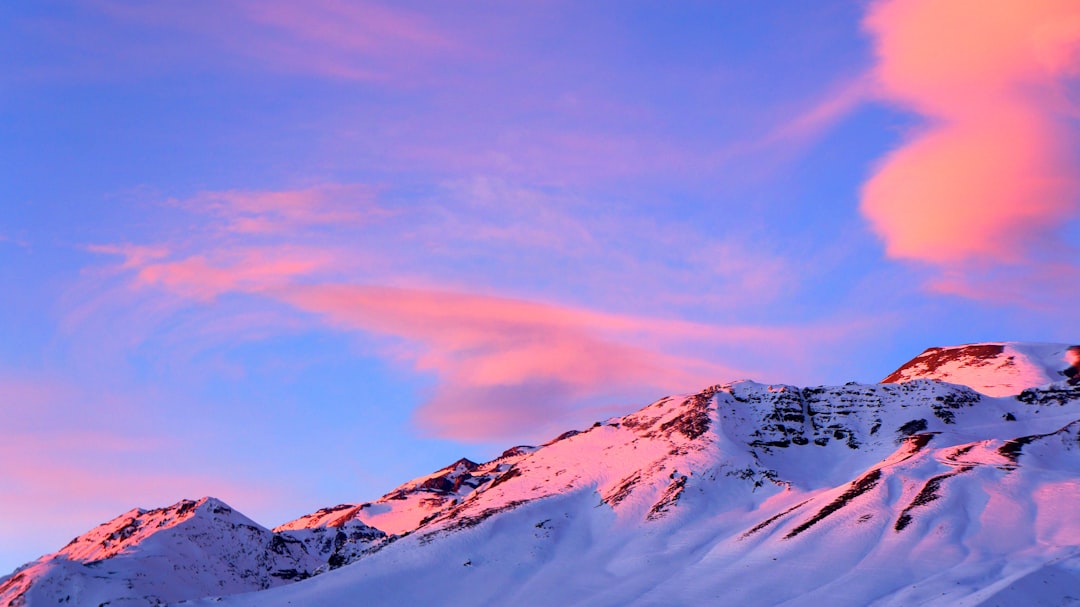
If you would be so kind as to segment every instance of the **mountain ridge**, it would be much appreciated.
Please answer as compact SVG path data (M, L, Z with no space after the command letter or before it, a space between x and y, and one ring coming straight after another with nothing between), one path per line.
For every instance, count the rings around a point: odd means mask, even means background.
M554 584L560 570L577 593L559 598L567 604L621 604L651 604L658 586L644 588L662 574L686 580L680 598L699 601L718 589L686 577L711 553L722 563L740 553L756 559L765 551L783 555L811 541L877 556L879 551L862 539L870 530L888 551L905 542L933 542L931 522L972 529L977 539L991 531L956 518L958 503L969 513L988 509L970 496L1016 483L1032 485L1035 519L1047 511L1057 523L1059 544L1069 549L1080 547L1080 528L1039 494L1080 497L1076 448L1080 392L1060 384L1022 388L1011 396L995 397L968 387L919 377L948 371L984 388L998 381L1003 353L1048 375L1045 351L1065 346L1037 343L1037 347L1000 343L951 348L944 364L926 364L926 351L898 370L902 383L804 387L743 381L715 385L693 394L665 397L637 411L565 433L539 447L517 446L484 463L464 459L402 484L375 501L324 508L281 525L259 536L290 550L271 564L289 578L258 578L260 586L229 591L250 592L221 600L230 605L338 604L344 588L376 590L408 573L464 597L456 604L481 604L486 600L457 576L439 577L458 554L465 569L485 568L507 596L518 596L520 577ZM149 524L130 526L123 517L180 518L197 508L176 503L173 514L134 510L89 532L114 543L95 550L111 562L132 557L123 551ZM73 577L65 548L19 569L0 586L0 598L15 606L28 594L12 592L16 575L58 561L61 580ZM414 583L382 591L382 604L411 603L432 598ZM1060 546L1032 553L1030 577L1054 559L1072 562ZM202 597L144 594L127 598L145 605ZM627 592L596 590L587 575L620 580ZM759 589L745 604L780 604L782 592ZM667 554L674 569L641 567L648 554ZM1033 527L1018 524L1015 541L1046 532ZM682 540L652 545L660 528ZM65 598L55 592L31 597L31 605ZM551 604L540 594L518 597L522 604ZM979 567L1000 567L1012 562L999 554ZM204 498L205 508L229 508L222 501ZM750 582L728 579L737 595ZM915 595L892 587L895 600ZM32 583L50 582L48 571ZM810 583L797 575L792 587ZM485 541L505 552L487 550ZM512 556L527 548L530 556Z

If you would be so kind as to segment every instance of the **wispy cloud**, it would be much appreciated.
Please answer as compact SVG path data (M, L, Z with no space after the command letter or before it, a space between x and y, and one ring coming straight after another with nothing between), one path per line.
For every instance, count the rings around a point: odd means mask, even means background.
M387 211L378 207L374 202L376 194L375 189L355 184L326 184L303 189L282 191L203 191L190 198L171 201L176 205L220 220L219 229L239 233L295 233L309 228L350 227L370 222L387 215Z
M317 270L328 266L332 256L325 252L273 247L250 247L211 252L207 255L193 255L179 260L148 264L140 267L136 276L135 285L159 285L186 296L198 299L211 299L223 293L242 291L258 291L311 274Z
M782 294L791 267L779 258L720 240L697 244L687 230L571 211L579 203L498 181L484 180L452 185L440 201L409 212L385 212L366 188L339 186L280 192L206 192L172 205L187 210L200 230L180 230L183 237L142 245L99 245L90 250L123 258L104 272L115 285L103 303L79 311L80 322L90 322L96 309L133 307L120 316L126 324L144 330L188 307L225 310L235 321L208 324L257 335L283 313L282 330L296 331L298 316L316 320L325 328L364 335L381 354L437 382L415 417L418 427L433 435L466 440L539 437L605 405L747 376L763 377L760 362L773 353L796 361L809 342L834 339L849 329L839 326L763 326L682 321L590 305L521 295L498 279L549 266L554 258L577 266L575 282L623 285L629 294L655 289L664 309L681 292L689 298L674 305L717 305L721 300L699 296L716 288L734 291L727 305L746 295L762 300ZM651 238L666 253L647 262L656 266L643 269L634 251L611 245ZM432 261L448 255L466 271L439 276ZM209 335L184 328L186 339L221 338L217 329ZM666 276L677 283L674 294L662 284ZM505 268L490 260L508 254ZM720 351L740 352L741 357L717 356ZM700 290L696 302L686 288Z
M1076 178L1078 129L1068 116L1077 110L1062 88L1080 73L1080 9L1070 0L1037 0L1029 2L958 0L882 0L871 5L865 24L874 37L878 60L875 72L881 98L922 115L926 123L910 134L902 146L887 156L863 188L861 210L884 241L888 256L928 263L943 270L943 281L954 285L957 274L988 274L1008 267L1033 268L1042 256L1059 246L1060 227L1080 216L1080 179ZM976 294L980 290L954 289L956 293Z
M30 244L25 238L13 236L0 232L0 244L10 244L25 249L30 249Z
M762 147L780 144L793 145L804 145L825 133L861 105L873 98L873 79L867 74L863 74L843 81L829 90L820 98L792 118L781 122L759 142Z
M617 315L504 297L434 290L354 285L324 285L284 290L277 295L303 309L323 315L331 324L405 342L396 351L421 371L434 372L440 381L432 398L416 413L420 426L436 435L468 440L479 440L519 434L527 427L529 435L563 417L590 398L676 389L744 375L748 370L736 370L693 357L674 355L665 351L674 344L718 338L724 330L703 325ZM781 337L776 331L735 328L725 337L770 334L774 339Z
M424 66L450 54L461 53L462 47L427 16L399 7L369 1L317 0L300 4L279 0L256 1L238 0L179 6L134 4L109 0L93 0L90 4L113 18L144 27L149 26L200 38L217 51L228 53L220 60L229 61L243 58L266 69L345 80L407 83L425 71ZM158 48L156 53L165 57L193 54L194 49L168 51Z

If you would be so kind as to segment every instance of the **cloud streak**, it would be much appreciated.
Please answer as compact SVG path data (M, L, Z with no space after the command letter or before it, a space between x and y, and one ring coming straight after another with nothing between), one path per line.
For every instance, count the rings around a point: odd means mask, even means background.
M325 184L302 189L281 191L203 191L188 199L173 201L175 205L222 220L221 230L242 234L294 233L314 228L357 226L385 217L387 212L375 205L375 189L355 184Z
M944 270L947 282L965 274L992 272L1002 266L1027 266L1058 242L1057 228L1080 215L1080 181L1077 177L1076 127L1068 115L1076 111L1063 90L1080 72L1080 7L1068 0L1035 0L1028 2L957 0L883 0L872 4L864 24L874 38L877 60L875 74L881 99L920 114L925 123L910 134L902 146L886 156L862 189L861 210L875 232L884 240L888 257L922 262ZM953 291L974 293L955 284Z
M237 0L179 7L139 5L108 0L96 0L90 4L110 17L144 27L149 26L197 35L214 48L226 51L234 57L243 57L267 69L351 81L385 83L389 81L403 84L427 71L426 66L447 55L461 52L462 48L426 16L373 2L346 2L342 0L316 0L299 4L276 0L257 1ZM166 59L191 53L192 49L154 49Z
M748 376L762 377L761 361L778 351L781 358L797 358L808 344L842 335L845 327L777 327L670 320L666 318L513 295L514 288L497 288L471 274L416 279L400 269L417 255L420 263L464 250L484 263L502 250L525 256L499 271L526 273L520 262L550 266L553 256L570 262L606 246L609 238L633 239L637 229L604 216L587 220L546 197L499 183L483 182L454 192L469 202L405 214L383 210L369 188L341 185L282 192L204 192L171 205L186 210L199 230L183 230L185 236L147 245L97 245L90 250L123 258L104 272L116 287L102 304L78 312L85 323L103 306L136 308L122 316L126 325L147 328L192 307L230 316L214 326L245 330L254 311L258 335L280 316L282 328L321 326L362 335L383 355L436 380L413 419L429 435L473 441L508 438L537 439L588 416L604 417L602 408ZM650 225L641 227L681 268L673 278L712 286L706 276L742 295L775 296L786 265L713 240L684 251L689 233ZM598 271L609 281L636 271L633 254L622 252L613 261L624 273L617 276L607 264L580 268L582 282ZM624 288L631 294L651 287L659 300L670 297L661 283L648 287L640 281ZM737 364L717 353L727 350L744 354ZM665 274L662 262L646 271L649 275ZM203 332L186 329L183 339L198 339ZM219 343L223 337L217 329L210 335ZM392 239L375 236L388 230Z
M664 353L661 342L699 340L717 336L719 329L685 323L614 315L511 298L426 289L351 285L325 285L283 291L278 296L305 310L323 315L328 321L346 328L406 341L399 353L409 358L418 370L435 373L440 382L431 399L415 414L420 427L433 434L468 440L482 440L511 435L536 435L532 429L572 412L573 406L594 398L649 390L676 390L681 386L697 386L744 372L694 358Z

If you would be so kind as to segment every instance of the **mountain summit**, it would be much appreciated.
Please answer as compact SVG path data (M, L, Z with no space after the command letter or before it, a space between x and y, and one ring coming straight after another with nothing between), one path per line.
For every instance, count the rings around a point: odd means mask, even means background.
M213 499L186 502L158 511L132 511L21 569L0 586L0 605L95 604L124 599L124 605L153 605L190 598L198 605L262 606L367 604L524 605L816 604L855 605L1060 604L1080 582L1080 522L1071 506L1080 500L1080 390L1058 383L1026 384L1051 375L1054 344L982 344L929 350L888 377L892 383L805 387L739 381L660 400L634 413L565 433L541 446L515 446L487 463L462 459L371 501L324 508L268 531ZM989 389L1007 385L1012 395L994 396Z
M1008 396L1018 394L1025 389L1041 386L1062 379L1060 370L1066 367L1062 360L1068 346L1062 344L1007 342L990 342L958 346L929 348L882 380L883 383L897 383L914 379L934 379L967 386L991 396Z

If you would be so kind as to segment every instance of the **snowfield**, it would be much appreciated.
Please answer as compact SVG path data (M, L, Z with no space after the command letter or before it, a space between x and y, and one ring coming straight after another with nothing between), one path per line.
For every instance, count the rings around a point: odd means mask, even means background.
M1061 605L1080 600L1080 390L1054 381L1065 346L1046 344L978 344L954 348L932 348L886 379L891 383L804 388L743 381L713 386L698 393L664 398L628 416L611 418L538 447L514 447L491 462L460 461L395 489L376 501L325 508L269 531L211 498L152 511L132 511L17 571L0 586L0 605L156 605L166 603L231 606L468 605ZM944 374L967 385L939 381Z

